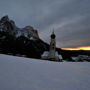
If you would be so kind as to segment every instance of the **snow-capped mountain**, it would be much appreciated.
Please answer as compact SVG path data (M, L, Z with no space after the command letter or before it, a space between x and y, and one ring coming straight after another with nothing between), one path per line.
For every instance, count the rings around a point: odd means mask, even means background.
M0 21L0 53L9 54L15 55L19 55L19 56L23 55L27 57L37 58L41 58L40 57L44 50L48 50L48 46L50 45L47 44L39 38L38 31L33 28L34 27L28 26L27 26L23 28L19 28L16 26L14 21L9 19L8 16L5 16L1 18Z
M17 37L24 36L30 39L31 38L35 39L38 38L39 38L38 31L33 28L34 27L28 26L27 26L23 28L19 28L16 26L14 21L9 19L9 17L7 16L5 16L1 18L0 23L0 31L3 31L9 33L9 34L14 36Z

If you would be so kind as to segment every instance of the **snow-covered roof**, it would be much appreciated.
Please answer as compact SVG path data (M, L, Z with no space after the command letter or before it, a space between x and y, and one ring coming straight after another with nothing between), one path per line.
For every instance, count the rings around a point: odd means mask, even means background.
M59 55L57 51L55 52L55 56L58 56Z
M63 56L59 54L59 59L64 59L61 57Z
M71 56L72 60L77 61L80 59L77 57L72 57Z
M44 56L48 56L49 52L47 51L46 51L41 55Z

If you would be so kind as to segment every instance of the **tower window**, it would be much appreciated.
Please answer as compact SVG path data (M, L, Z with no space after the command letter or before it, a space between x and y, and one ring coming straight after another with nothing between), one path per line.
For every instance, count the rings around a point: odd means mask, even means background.
M53 45L54 47L54 44Z

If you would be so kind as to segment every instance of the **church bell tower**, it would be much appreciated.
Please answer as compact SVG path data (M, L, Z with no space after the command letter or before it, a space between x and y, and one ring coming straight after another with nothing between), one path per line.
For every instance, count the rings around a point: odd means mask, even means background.
M55 55L56 49L55 51L56 47L56 42L55 37L56 37L54 33L54 30L51 35L51 40L50 45L49 54L48 58L51 60L55 60Z

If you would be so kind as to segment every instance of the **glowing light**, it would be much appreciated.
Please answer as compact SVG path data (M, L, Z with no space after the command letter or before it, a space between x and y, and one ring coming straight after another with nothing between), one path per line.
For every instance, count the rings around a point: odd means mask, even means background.
M80 46L82 47L70 48L61 48L64 50L90 50L90 46Z

